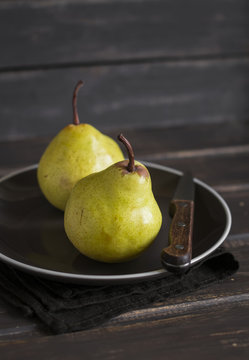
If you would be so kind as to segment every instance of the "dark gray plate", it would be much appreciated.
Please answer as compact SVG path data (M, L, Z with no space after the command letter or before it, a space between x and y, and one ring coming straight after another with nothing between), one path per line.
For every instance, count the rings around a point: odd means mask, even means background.
M162 267L160 260L161 249L168 244L168 232L171 219L168 214L168 206L175 189L178 180L182 173L176 170L155 164L144 162L151 174L153 186L153 191L163 214L163 224L160 232L152 245L141 255L135 260L119 264L106 264L91 260L78 252L69 241L64 231L63 220L63 213L50 205L41 193L36 180L36 165L24 169L6 176L0 180L0 259L5 262L22 270L45 277L63 281L78 283L89 283L95 285L105 283L121 283L149 279L166 275L166 271ZM224 200L212 188L195 178L196 185L194 230L193 241L193 258L191 264L196 263L214 251L225 239L231 227L231 217L229 209Z

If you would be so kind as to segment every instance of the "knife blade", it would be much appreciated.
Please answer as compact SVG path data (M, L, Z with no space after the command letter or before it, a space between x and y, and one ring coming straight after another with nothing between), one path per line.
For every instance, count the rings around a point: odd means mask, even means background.
M169 231L169 246L163 249L161 253L161 259L163 266L165 266L168 271L175 272L185 272L190 266L192 255L192 239L193 233L194 211L194 201L195 185L191 172L185 172L181 178L179 179L175 193L170 203L169 209L172 220Z

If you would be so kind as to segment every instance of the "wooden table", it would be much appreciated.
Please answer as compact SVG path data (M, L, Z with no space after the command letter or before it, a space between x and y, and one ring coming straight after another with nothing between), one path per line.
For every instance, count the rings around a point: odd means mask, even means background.
M247 359L249 352L249 258L249 108L248 3L242 0L231 1L219 0L200 1L190 0L186 8L184 1L92 1L24 1L20 2L2 1L0 5L0 45L3 50L0 60L0 176L37 162L52 136L71 120L71 96L74 85L81 78L87 82L79 100L79 111L82 122L89 122L114 138L121 130L134 146L136 157L182 170L190 169L196 177L214 187L226 200L232 212L233 225L224 246L240 261L240 268L233 278L194 293L156 304L148 308L124 314L95 329L57 336L48 336L34 319L25 318L16 310L0 302L0 359L128 359L194 359Z
M248 256L249 246L249 198L247 138L249 134L246 124L215 125L169 128L156 128L126 131L127 136L135 145L135 151L138 157L175 167L182 170L191 169L196 176L212 185L225 199L230 207L233 217L233 224L231 232L225 243L227 248L233 253L240 262L240 270L233 278L227 280L221 285L213 285L206 289L162 303L156 304L145 310L131 312L114 319L105 325L95 329L72 334L56 336L48 336L40 330L36 322L25 318L18 312L1 303L0 308L0 349L1 359L22 359L31 358L42 359L47 358L56 359L60 356L64 359L79 359L88 352L90 358L115 359L133 357L152 359L159 359L169 356L174 359L182 354L187 358L201 356L208 359L228 356L229 359L247 358L249 344L248 340L249 306L248 280L249 270ZM48 139L33 139L19 141L0 143L1 161L9 152L8 163L14 169L35 161L39 157ZM200 147L200 138L205 128L207 133L211 130L216 136L205 136ZM188 132L197 134L190 139ZM220 145L220 137L224 143ZM241 132L245 136L238 136ZM2 174L5 167L1 167Z

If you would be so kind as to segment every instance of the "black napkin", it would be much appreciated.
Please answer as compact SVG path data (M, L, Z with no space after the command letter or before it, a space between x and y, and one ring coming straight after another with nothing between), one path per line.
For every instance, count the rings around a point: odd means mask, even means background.
M134 284L95 286L80 285L61 283L45 279L22 272L11 267L3 263L0 263L0 297L14 306L21 309L27 315L32 315L37 317L55 334L77 331L94 327L99 325L111 318L127 311L144 307L155 302L159 302L180 295L189 293L197 289L203 288L213 283L219 282L235 273L239 266L233 255L220 248L206 259L191 268L188 272L183 275L168 274L164 277L159 279L141 282Z

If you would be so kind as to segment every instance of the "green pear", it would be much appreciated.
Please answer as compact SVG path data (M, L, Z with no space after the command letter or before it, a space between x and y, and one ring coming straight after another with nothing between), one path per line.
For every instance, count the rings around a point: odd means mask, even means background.
M81 80L75 87L73 98L73 124L70 124L60 131L56 137L54 137L46 149L40 160L37 173L39 186L44 195L50 203L59 209L64 210L71 191L76 182L82 178L87 176L92 173L100 171L106 168L116 162L124 159L123 155L118 145L114 140L98 131L96 128L88 124L80 124L77 109L77 95L79 88L84 84Z
M110 263L127 261L136 257L150 245L157 235L160 229L162 222L162 216L158 205L153 195L150 175L146 167L142 164L134 160L134 154L131 145L121 133L118 138L124 143L128 151L129 159L117 163L100 172L89 175L78 182L73 189L66 206L64 217L64 223L66 234L74 246L83 254L95 260Z

